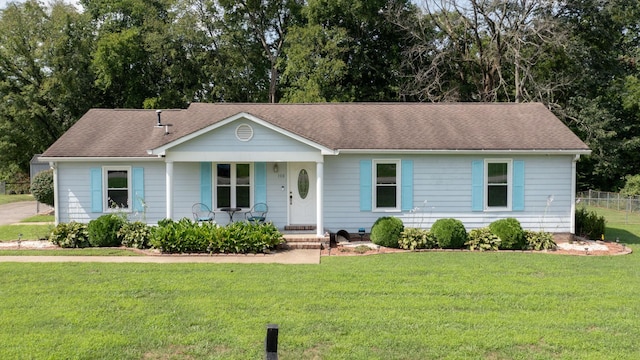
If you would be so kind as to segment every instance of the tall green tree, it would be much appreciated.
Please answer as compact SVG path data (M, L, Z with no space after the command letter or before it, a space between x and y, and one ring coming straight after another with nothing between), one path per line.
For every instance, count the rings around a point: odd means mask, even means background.
M193 100L202 87L200 64L201 57L192 52L199 47L193 45L179 18L177 0L82 0L85 11L90 14L98 31L95 50L92 55L97 87L103 92L103 106L111 107L146 108L160 108L183 107Z
M293 97L295 93L304 93L307 85L311 92L325 92L318 97L333 101L399 101L400 72L403 49L411 44L411 40L406 38L403 30L387 20L386 13L390 8L402 14L408 14L414 6L407 0L310 0L304 11L306 28L300 27L296 29L297 44L290 44L287 63L285 65L288 81L296 90L287 96ZM299 66L306 58L309 62L306 66Z
M0 172L4 173L17 171L28 172L30 159L34 154L42 152L50 145L85 112L92 106L95 99L92 89L93 80L90 69L90 57L92 38L92 29L86 17L72 6L57 2L46 8L35 0L30 0L23 3L10 3L0 14Z
M300 20L300 11L304 3L304 0L220 0L220 5L224 8L225 14L226 30L241 36L248 42L247 46L251 47L251 43L258 43L262 48L262 52L269 69L268 77L269 81L268 102L273 103L278 102L278 85L280 81L279 64L282 58L283 52L289 29Z
M638 74L638 47L640 43L640 3L621 0L600 1L596 0L569 0L564 2L559 17L572 35L565 47L571 61L566 68L574 77L572 85L566 92L565 101L559 114L591 147L593 154L578 164L579 177L591 188L616 191L624 185L626 175L640 173L640 119L636 104L637 94L634 77Z

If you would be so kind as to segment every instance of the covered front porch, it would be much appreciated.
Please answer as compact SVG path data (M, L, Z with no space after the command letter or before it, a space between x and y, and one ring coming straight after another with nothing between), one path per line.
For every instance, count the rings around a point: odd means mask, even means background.
M241 113L147 152L162 158L165 164L165 177L166 217L173 219L191 215L187 210L195 203L206 204L216 215L216 223L223 224L240 219L241 213L245 212L258 203L265 203L269 209L266 219L284 232L301 229L317 238L324 238L325 231L323 206L324 192L324 161L326 155L336 155L335 151L273 125L250 114Z
M197 203L205 204L214 214L215 223L225 225L233 221L245 220L245 215L255 204L264 203L269 208L264 220L271 222L282 232L293 238L306 237L325 238L325 231L323 213L323 190L324 164L320 162L183 162L165 161L165 176L166 218L175 219L192 216L191 207Z

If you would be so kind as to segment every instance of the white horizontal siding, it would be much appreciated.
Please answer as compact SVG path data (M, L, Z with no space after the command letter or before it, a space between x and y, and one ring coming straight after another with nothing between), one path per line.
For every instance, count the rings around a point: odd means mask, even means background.
M104 214L103 212L91 212L90 181L90 168L100 168L104 165L113 166L121 166L140 167L144 168L144 186L146 211L140 213L132 212L127 213L129 220L143 220L149 223L154 223L165 217L165 196L164 163L156 162L123 162L103 164L93 163L58 163L57 167L58 177L58 205L59 221L65 223L73 221L86 223Z
M171 152L177 153L182 152L293 152L317 152L318 150L275 131L254 123L246 121L235 121L193 139L185 143L172 148ZM249 124L253 128L254 134L252 139L248 141L241 141L236 136L236 128L241 124Z
M525 211L494 212L496 211L476 212L471 211L471 161L489 158L480 156L434 155L420 156L413 155L403 156L374 156L343 155L336 157L325 157L325 227L331 231L344 230L355 233L361 226L369 231L376 219L383 216L398 216L412 226L421 223L426 229L438 218L455 218L461 220L468 229L486 226L494 220L509 217L516 217L525 229L565 232L570 231L571 217L571 156L513 156L512 160L523 160L525 164ZM407 211L386 213L374 212L361 212L359 208L359 161L381 158L414 160L413 205L417 213ZM547 206L547 201L551 196L553 200Z

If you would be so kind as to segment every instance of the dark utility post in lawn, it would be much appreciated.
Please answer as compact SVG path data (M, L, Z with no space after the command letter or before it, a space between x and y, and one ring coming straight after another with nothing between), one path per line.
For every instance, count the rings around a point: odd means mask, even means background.
M278 360L277 348L278 342L278 324L267 324L267 333L265 341L266 360Z

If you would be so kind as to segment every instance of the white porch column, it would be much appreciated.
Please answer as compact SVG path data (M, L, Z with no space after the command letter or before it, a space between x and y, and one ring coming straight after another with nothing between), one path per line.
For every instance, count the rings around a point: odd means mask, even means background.
M316 165L316 221L316 235L319 237L324 237L323 211L323 197L324 199L323 190L323 162L317 162Z
M173 219L173 161L166 161L166 167L165 171L166 177L166 219Z

